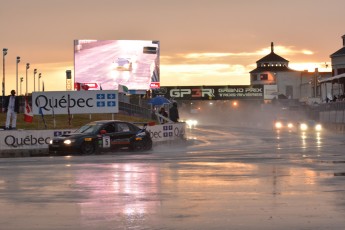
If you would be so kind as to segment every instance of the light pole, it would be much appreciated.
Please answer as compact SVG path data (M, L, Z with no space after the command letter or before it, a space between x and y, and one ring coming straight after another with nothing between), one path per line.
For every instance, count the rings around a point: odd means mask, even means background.
M20 58L21 57L17 56L16 61L16 93L18 93L18 65L20 62Z
M36 91L35 84L35 76L37 72L37 69L34 69L34 93Z
M4 110L4 106L5 92L5 57L7 54L8 49L7 48L3 48L3 73L2 88L2 112L4 111L3 108Z
M23 77L21 77L20 80L20 95L22 95L22 87Z
M25 95L28 95L28 69L30 68L30 64L28 63L26 63L26 91Z
M41 73L39 73L38 78L38 91L40 91L40 85Z

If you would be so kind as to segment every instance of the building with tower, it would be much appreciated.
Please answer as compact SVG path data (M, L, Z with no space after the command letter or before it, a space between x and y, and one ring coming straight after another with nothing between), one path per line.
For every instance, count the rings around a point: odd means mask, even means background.
M331 72L319 72L316 68L314 73L306 71L300 71L289 68L289 61L286 59L278 55L274 51L274 44L272 41L271 46L271 52L267 55L257 61L257 67L250 72L251 85L265 85L265 95L265 100L280 99L293 99L301 101L307 101L311 98L320 98L321 93L319 80L331 76Z
M343 47L341 48L337 51L330 55L331 60L332 64L332 74L333 76L343 74L345 73L345 35L342 36Z

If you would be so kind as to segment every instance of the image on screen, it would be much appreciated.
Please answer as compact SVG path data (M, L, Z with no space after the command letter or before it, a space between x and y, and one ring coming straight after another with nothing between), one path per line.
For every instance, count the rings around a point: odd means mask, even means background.
M149 90L151 83L159 82L159 56L160 46L159 41L145 40L74 40L74 71L75 69L74 81L75 89L79 90L85 86L87 90L117 90L119 85L124 86L129 90Z

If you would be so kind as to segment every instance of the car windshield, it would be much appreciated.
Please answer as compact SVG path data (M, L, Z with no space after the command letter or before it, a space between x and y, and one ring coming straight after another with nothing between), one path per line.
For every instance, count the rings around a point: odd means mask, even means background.
M101 125L95 124L89 124L85 125L81 127L74 132L78 133L92 133L97 132L100 126Z

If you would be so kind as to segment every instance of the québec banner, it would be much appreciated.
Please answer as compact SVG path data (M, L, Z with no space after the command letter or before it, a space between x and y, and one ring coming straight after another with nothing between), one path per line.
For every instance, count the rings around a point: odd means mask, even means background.
M32 97L32 109L34 115L42 115L65 114L81 114L104 113L118 113L119 110L118 105L118 90L93 90L91 91L61 91L39 92L33 92Z

